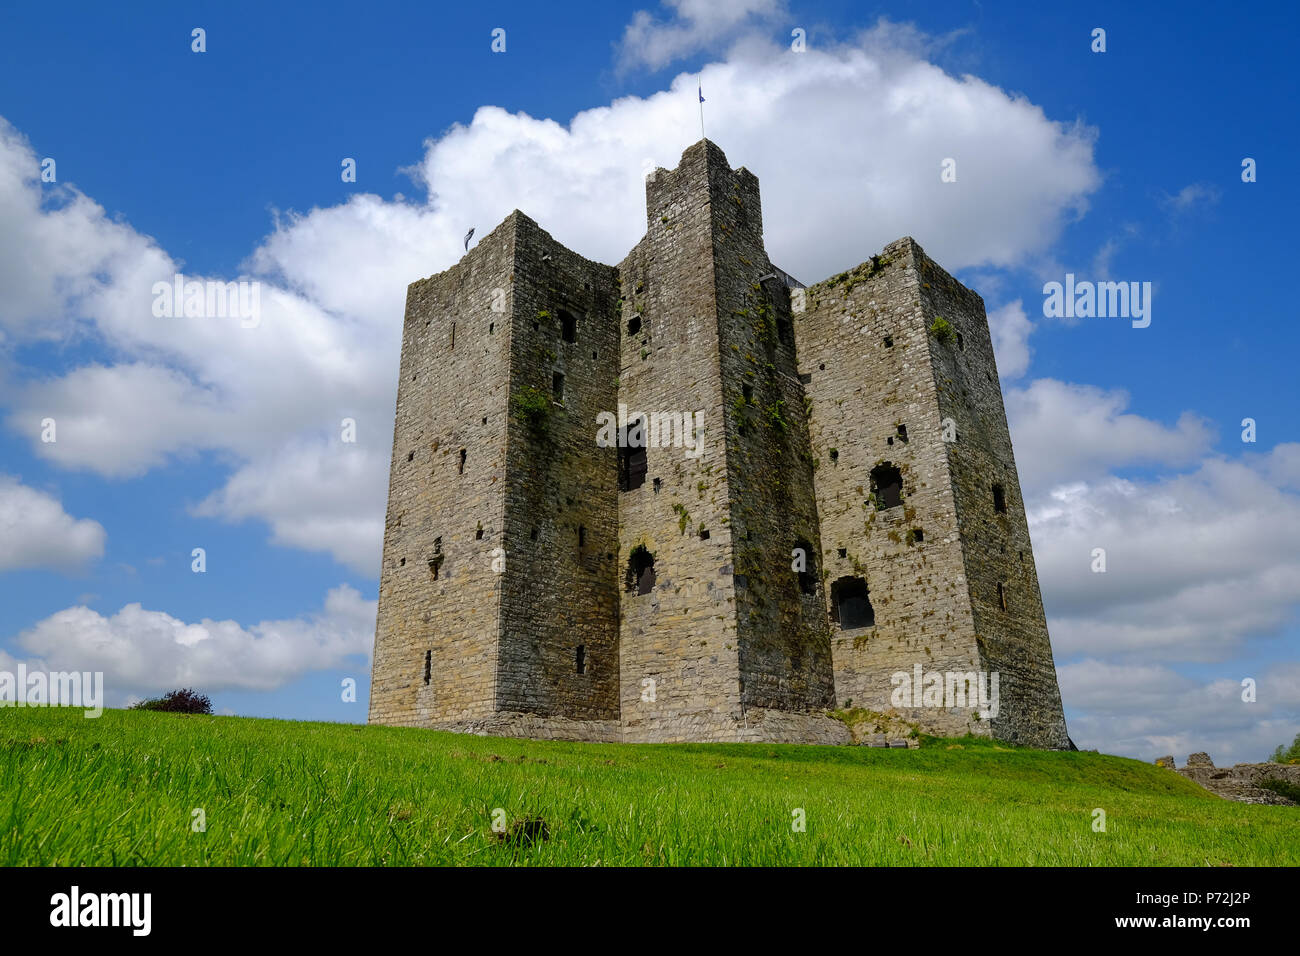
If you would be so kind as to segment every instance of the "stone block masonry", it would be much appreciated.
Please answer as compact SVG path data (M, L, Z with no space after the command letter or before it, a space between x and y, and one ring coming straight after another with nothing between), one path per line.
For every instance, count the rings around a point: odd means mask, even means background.
M758 180L707 140L686 149L676 170L658 169L647 178L647 234L617 267L592 262L566 249L517 210L450 269L408 287L369 720L483 733L584 740L850 742L847 726L829 715L835 707L869 708L940 734L974 733L1049 748L1068 743L983 304L904 238L849 272L805 290L772 263L765 252ZM900 699L897 674L998 675L993 707L917 694Z

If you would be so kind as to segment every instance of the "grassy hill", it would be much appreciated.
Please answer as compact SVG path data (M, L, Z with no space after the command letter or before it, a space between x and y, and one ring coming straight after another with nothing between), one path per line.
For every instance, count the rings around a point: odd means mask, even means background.
M1244 805L1222 801L1170 771L1123 758L1086 753L1047 753L970 740L927 740L920 750L751 745L618 745L523 741L394 728L115 711L87 720L76 710L0 708L0 865L419 865L423 864L694 865L856 864L861 865L1300 865L1300 808ZM1096 808L1106 811L1106 833L1093 832ZM207 831L193 831L194 810L203 809ZM802 809L807 830L794 831L795 810Z

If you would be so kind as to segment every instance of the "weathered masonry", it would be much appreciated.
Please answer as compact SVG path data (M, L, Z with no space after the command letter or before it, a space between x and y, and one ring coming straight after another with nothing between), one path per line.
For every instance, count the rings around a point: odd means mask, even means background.
M565 248L517 210L447 271L410 285L407 296L370 705L371 722L516 735L616 741L846 741L849 731L827 711L846 706L893 713L932 733L984 735L1047 748L1069 745L983 302L929 259L911 238L899 240L854 270L805 289L770 262L764 249L758 181L703 140L647 179L647 233L616 268L590 261ZM995 707L925 695L898 697L899 675L997 675Z

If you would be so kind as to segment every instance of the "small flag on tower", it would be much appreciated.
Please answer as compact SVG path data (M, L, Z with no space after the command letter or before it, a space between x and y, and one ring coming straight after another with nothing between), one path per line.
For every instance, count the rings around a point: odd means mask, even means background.
M702 140L704 137L703 104L705 100L702 94L702 76L697 77L697 89L698 95L700 116L701 134Z

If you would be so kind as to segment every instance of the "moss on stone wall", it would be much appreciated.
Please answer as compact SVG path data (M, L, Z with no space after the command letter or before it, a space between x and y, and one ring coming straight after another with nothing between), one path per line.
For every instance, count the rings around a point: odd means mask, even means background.
M516 391L511 397L511 412L535 437L542 438L547 436L553 408L551 396L532 386L526 386Z

